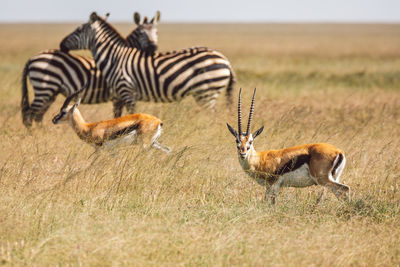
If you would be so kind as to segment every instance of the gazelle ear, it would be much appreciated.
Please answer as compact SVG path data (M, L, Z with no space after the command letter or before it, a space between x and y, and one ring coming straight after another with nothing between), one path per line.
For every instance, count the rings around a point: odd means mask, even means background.
M264 126L263 126L260 128L252 134L254 140L259 134L261 134L264 128Z
M154 16L150 22L151 23L155 25L157 25L158 21L159 23L161 13L159 12L161 11L157 11L155 16Z
M134 12L134 22L136 25L140 25L140 14L138 12Z
M237 133L233 128L234 127L230 126L227 122L227 125L228 129L235 138L238 138L238 134Z

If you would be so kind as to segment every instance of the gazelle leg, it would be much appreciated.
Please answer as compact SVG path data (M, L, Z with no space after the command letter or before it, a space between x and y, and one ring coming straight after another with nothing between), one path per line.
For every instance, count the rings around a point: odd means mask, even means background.
M277 182L276 182L272 185L270 187L269 192L268 196L269 195L271 202L271 204L275 205L274 204L276 203L276 199L279 194L280 188L280 184L278 180Z
M328 181L324 186L330 189L335 195L338 199L345 200L350 200L350 188L347 186L346 185L331 181Z
M271 187L266 181L266 190L265 194L264 201L268 201L271 197Z
M315 203L315 206L319 204L320 201L324 198L325 194L325 192L326 188L324 187L323 187L319 194Z
M154 147L163 151L168 154L172 151L169 147L163 145L157 141L156 141L151 145Z
M322 199L324 199L325 195L326 195L325 190L326 192L326 187L322 187L322 188L319 194L318 195L316 202L313 204L312 209L313 210L315 209L318 204L319 204Z

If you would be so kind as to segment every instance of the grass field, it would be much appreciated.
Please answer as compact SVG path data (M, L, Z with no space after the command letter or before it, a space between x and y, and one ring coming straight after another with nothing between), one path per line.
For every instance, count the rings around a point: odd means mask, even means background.
M290 24L190 25L159 25L160 51L200 45L218 49L230 59L237 75L234 106L227 108L224 94L220 97L216 112L202 111L191 98L172 104L139 103L137 110L156 115L164 121L164 133L160 141L174 149L170 156L154 150L142 154L137 147L119 149L115 158L104 152L92 155L94 148L81 142L68 125L52 125L51 119L57 112L64 99L61 95L45 116L43 123L28 132L22 124L19 104L21 96L21 73L27 59L42 50L57 47L61 39L78 25L11 25L1 24L0 29L0 206L0 264L34 266L80 265L85 266L129 265L237 265L394 266L400 263L400 25ZM256 150L276 149L303 143L320 142L332 143L346 152L347 164L341 180L351 187L352 200L348 203L339 202L331 192L319 205L313 206L321 188L283 189L275 206L262 201L264 189L244 174L238 162L234 139L226 129L225 122L236 125L236 94L242 87L246 119L252 91L257 86L257 95L253 128L265 125L265 130L255 143ZM90 121L112 118L112 105L81 105L82 114ZM115 25L124 34L130 32L132 25Z

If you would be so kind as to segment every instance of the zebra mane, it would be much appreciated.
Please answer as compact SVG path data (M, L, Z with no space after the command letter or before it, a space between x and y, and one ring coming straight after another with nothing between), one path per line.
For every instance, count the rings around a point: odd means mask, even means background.
M101 22L100 23L100 28L104 30L105 33L110 36L112 40L119 42L125 45L127 45L127 42L125 38L120 34L116 28L115 28L110 24L103 18L99 16L97 16L97 21Z

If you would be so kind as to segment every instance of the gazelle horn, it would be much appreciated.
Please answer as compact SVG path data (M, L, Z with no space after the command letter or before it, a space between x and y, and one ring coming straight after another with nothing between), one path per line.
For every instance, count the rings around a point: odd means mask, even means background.
M250 110L248 121L248 123L246 133L247 137L250 133L250 131L251 123L252 119L254 110L254 105L255 99L256 89L255 87L252 100Z
M238 107L238 131L239 137L242 133L241 124L242 113L241 115L241 87L239 92Z

